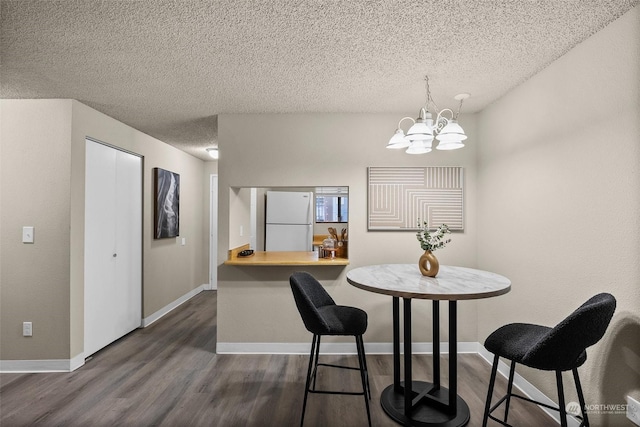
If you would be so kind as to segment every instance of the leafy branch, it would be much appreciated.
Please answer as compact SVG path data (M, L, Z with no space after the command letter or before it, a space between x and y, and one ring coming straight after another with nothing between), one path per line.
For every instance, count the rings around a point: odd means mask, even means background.
M417 227L420 229L416 234L417 239L420 243L422 249L425 250L435 251L437 249L444 248L452 239L444 239L445 235L451 233L448 226L445 224L440 225L432 234L429 230L427 221L423 221L422 225L418 219Z

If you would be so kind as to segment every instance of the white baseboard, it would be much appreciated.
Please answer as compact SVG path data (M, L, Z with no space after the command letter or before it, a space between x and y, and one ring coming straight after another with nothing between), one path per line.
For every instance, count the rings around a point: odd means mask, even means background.
M154 313L147 317L142 319L141 327L147 327L167 314L196 295L203 291L209 285L202 285L185 294Z
M210 284L209 283L202 285L204 288L204 290L217 290L217 283L213 284Z
M42 373L65 372L70 372L84 365L84 358L82 354L80 354L71 359L30 360L0 360L0 373Z
M218 342L216 352L219 354L308 354L310 351L311 343L240 343ZM322 343L320 350L321 354L356 354L356 350L355 343ZM365 350L367 354L393 354L393 349L392 343L365 343ZM417 354L431 354L433 350L432 342L412 343L412 353ZM475 342L458 342L458 353L477 353L478 349L479 343ZM440 350L442 354L448 354L449 344L443 342L440 346Z
M513 384L527 397L545 404L557 407L558 404L552 400L516 372L514 376ZM478 342L478 349L477 353L491 365L493 364L494 355L490 352ZM501 360L499 361L498 367L498 371L503 377L508 379L510 369L508 365ZM559 412L540 406L539 407L544 411L559 424L560 424ZM580 423L578 419L568 414L567 419L568 427L579 427ZM555 375L552 371L550 374Z

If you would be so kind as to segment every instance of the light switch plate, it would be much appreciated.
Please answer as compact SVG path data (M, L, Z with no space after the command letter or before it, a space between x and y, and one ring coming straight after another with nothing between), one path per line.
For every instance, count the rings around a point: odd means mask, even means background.
M23 322L23 336L28 337L33 336L33 331L32 322Z
M34 227L32 226L24 226L23 228L22 241L24 243L34 243Z

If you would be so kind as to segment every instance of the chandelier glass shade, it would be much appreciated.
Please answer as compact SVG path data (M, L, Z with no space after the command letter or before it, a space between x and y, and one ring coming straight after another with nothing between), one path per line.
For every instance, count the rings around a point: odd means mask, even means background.
M452 150L464 147L463 141L467 139L463 129L457 121L463 101L468 98L470 94L460 94L453 97L460 102L456 113L449 109L440 110L434 122L433 116L429 111L430 104L437 110L435 103L431 97L428 76L425 76L426 88L426 99L425 106L420 110L418 118L404 117L399 121L396 131L387 144L388 149L401 149L406 148L406 154L424 154L432 151L432 146L434 139L438 141L436 149L441 150ZM406 131L406 135L400 126L404 120L410 120L414 124ZM451 118L447 118L445 114L450 114Z

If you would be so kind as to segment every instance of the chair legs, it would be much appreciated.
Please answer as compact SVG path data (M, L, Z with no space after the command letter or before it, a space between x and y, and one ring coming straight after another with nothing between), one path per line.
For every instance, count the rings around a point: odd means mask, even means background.
M487 399L486 398L485 409L483 419L482 427L486 427L487 423L491 410L491 403L495 381L499 360L499 356L495 355L493 363L492 368L489 385Z
M317 370L319 359L319 353L321 337L320 335L316 335L317 340L316 341L315 351L314 368L312 375L313 377L313 383L312 390L316 389Z
M300 426L302 427L304 423L304 419L308 394L310 388L310 384L312 375L312 370L318 369L317 368L316 352L315 349L320 346L316 344L319 340L319 336L314 334L311 347L306 382L304 395L302 412ZM315 388L315 374L314 376L314 390Z
M586 410L586 405L580 381L577 368L573 368L572 371L580 406L582 417L578 416L577 418L581 420L580 427L589 427L589 422ZM561 371L556 371L557 385L558 389L560 418L562 427L567 426L567 417L564 394L563 388Z
M509 376L508 383L507 396L505 405L504 422L507 423L508 416L510 403L510 399L512 395L513 382L515 371L516 362L512 361L511 363Z
M495 355L492 367L484 413L482 426L486 427L489 418L503 425L508 426L507 420L510 402L511 397L515 397L559 412L560 417L561 427L567 427L567 416L562 375L562 371L556 371L556 378L558 394L558 407L551 406L519 395L512 392L516 362L511 361L510 371L508 381L507 394L500 399L495 405L491 406L492 397L499 363L499 356ZM582 422L579 426L589 427L589 423L586 411L586 405L578 374L577 368L572 369L582 414ZM504 420L500 420L491 415L494 410L503 403L505 401L505 409Z
M587 413L586 409L586 405L578 373L577 368L573 368L572 372L573 372L574 379L579 400L581 410L583 419L581 425L582 426L589 427L589 422Z
M358 354L362 361L363 366L365 375L367 395L369 400L371 399L371 394L369 381L368 374L368 367L367 367L365 351L362 336L356 336L356 345L359 345Z
M371 426L371 420L369 402L371 396L365 352L363 340L361 335L355 336L358 360L358 368L331 364L319 363L319 351L321 336L314 333L311 348L305 388L300 426L303 427L308 393L334 394L357 395L363 395L367 413L368 425ZM325 366L346 369L359 370L362 384L362 392L347 392L319 390L316 389L316 382L318 366Z
M556 377L558 393L559 405L558 409L560 414L561 427L567 427L567 418L563 387L562 376L562 371L556 371Z
M366 409L367 413L368 425L371 426L371 420L369 404L370 396L370 390L368 378L368 372L366 366L366 359L364 349L364 345L362 341L362 336L355 336L358 355L359 364L362 384L363 390L363 395L365 402Z

